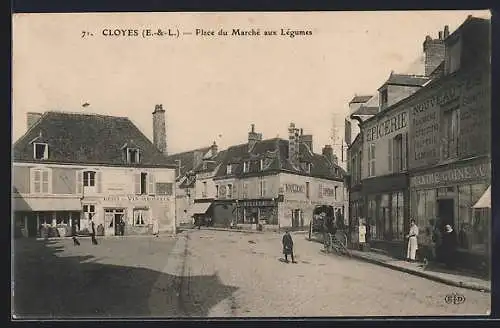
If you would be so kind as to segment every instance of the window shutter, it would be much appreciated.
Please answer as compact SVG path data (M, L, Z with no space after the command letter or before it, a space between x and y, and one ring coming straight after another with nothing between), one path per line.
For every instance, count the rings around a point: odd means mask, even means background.
M155 194L154 181L154 175L152 173L148 173L148 194Z
M95 174L95 181L97 193L101 193L102 191L102 173L98 171L96 171Z
M407 133L403 133L402 136L402 148L401 146L402 154L401 152L402 160L402 168L400 168L404 171L407 170L407 159L408 161L407 150L408 142Z
M45 193L49 193L49 171L47 170L43 170L42 173L42 192Z
M36 169L34 170L32 170L33 180L33 193L40 193L41 191L41 174L40 170Z
M140 194L141 192L141 177L140 173L136 173L135 175L134 173L134 193L136 194Z
M76 174L77 175L76 180L76 192L77 194L81 194L82 193L83 183L83 172L81 171L77 171Z
M388 142L388 164L389 172L392 172L393 170L393 139L389 139Z

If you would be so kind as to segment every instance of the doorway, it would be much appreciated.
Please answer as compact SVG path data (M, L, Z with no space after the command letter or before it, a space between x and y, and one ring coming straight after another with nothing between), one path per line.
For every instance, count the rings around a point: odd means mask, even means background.
M28 237L37 237L38 229L37 218L36 214L29 214L27 217L27 231Z
M115 212L114 215L114 234L117 236L123 235L124 233L124 227L122 224L124 215L122 211L121 213Z
M452 199L439 199L438 202L438 216L441 220L441 224L440 228L443 229L445 225L449 225L454 228L454 200Z

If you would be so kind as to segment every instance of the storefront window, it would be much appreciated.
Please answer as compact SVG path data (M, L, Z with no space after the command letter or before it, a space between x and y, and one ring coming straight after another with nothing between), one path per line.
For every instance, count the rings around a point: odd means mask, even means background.
M392 239L397 240L402 240L404 233L403 229L404 225L404 200L402 192L392 194L392 230Z
M368 200L367 218L367 223L369 230L370 238L376 238L377 231L376 226L376 219L377 215L376 210L376 203L375 196L371 196Z
M70 212L65 212L61 211L56 213L56 223L59 225L63 224L64 225L69 225L69 220Z
M476 251L484 253L487 249L488 241L488 231L489 227L485 216L481 215L481 211L472 209L472 207L484 193L488 186L487 184L476 184L472 185L459 186L459 195L458 199L459 205L457 228L459 243L459 247L463 249Z
M384 240L386 236L385 235L384 226L386 226L388 221L389 221L389 228L390 226L390 222L389 211L390 209L389 204L390 206L389 199L389 194L383 194L380 199L379 208L379 214L377 222L377 229L376 238L379 239Z

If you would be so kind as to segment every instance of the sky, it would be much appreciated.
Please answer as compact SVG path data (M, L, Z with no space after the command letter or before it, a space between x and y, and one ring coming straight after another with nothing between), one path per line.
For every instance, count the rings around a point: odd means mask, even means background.
M392 71L403 73L415 68L415 63L422 55L422 44L427 34L435 39L447 24L452 32L470 15L489 18L488 11L403 11L397 12L211 13L163 13L15 14L13 20L13 89L12 128L14 142L26 132L26 113L51 110L94 113L128 117L152 140L152 112L156 104L162 104L166 112L168 153L174 153L207 146L216 141L220 149L246 142L251 123L264 138L287 137L290 121L313 137L314 151L320 153L324 144L332 144L332 128L336 127L340 139L349 102L355 94L373 94L385 81ZM277 36L230 36L232 28L279 31ZM141 37L143 29L180 31L180 37ZM139 30L139 36L103 36L105 29ZM313 35L290 37L280 35L281 29L310 30ZM214 30L215 36L195 36L196 29ZM220 28L229 31L229 36L216 36Z

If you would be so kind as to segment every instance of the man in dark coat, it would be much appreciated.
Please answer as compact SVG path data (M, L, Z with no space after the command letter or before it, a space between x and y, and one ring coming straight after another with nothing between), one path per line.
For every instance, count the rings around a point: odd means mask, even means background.
M285 256L285 260L288 264L288 255L291 255L292 263L298 263L294 261L293 246L293 240L289 232L287 230L284 235L282 240L283 248L283 253Z
M91 238L92 244L97 245L98 243L96 238L96 234L95 225L94 221L91 218L90 222L91 228Z

